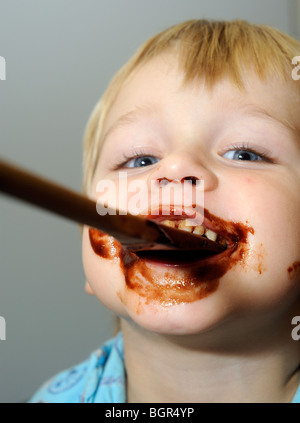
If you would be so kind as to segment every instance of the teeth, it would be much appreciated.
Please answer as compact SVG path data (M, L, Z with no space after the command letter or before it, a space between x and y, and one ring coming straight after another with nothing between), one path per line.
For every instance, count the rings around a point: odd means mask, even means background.
M205 235L208 239L212 241L216 241L217 237L217 235L214 231L207 229L206 228Z
M210 240L215 242L216 241L226 248L227 244L226 240L222 236L218 236L218 234L210 229L206 229L204 226L200 225L196 225L195 221L187 219L184 219L179 221L171 220L165 220L161 222L163 224L170 227L175 228L189 232L195 234L195 235L204 236Z
M164 225L171 227L175 227L176 225L175 221L170 220L166 220L162 222Z
M192 222L186 219L184 220L179 221L178 225L178 229L180 229L189 232L193 232L194 226Z
M201 224L201 226L199 225L195 227L193 231L194 234L199 235L203 235L205 233L205 229Z

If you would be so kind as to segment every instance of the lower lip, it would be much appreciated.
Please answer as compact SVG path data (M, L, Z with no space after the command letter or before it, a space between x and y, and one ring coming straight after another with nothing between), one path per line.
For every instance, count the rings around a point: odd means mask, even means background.
M204 298L216 291L219 285L220 278L226 274L234 265L243 261L247 247L247 237L249 232L254 233L253 229L241 223L231 223L226 225L235 228L234 234L235 242L232 247L219 254L199 259L176 262L170 258L166 260L156 257L139 256L122 248L122 245L112 237L96 229L90 228L89 233L90 242L95 254L103 258L112 260L118 258L124 275L127 289L131 290L148 301L153 301L162 304L177 304L191 302ZM225 228L226 222L215 217Z

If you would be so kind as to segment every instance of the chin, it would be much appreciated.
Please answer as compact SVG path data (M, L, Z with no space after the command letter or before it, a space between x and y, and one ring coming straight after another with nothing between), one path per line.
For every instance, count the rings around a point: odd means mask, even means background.
M138 327L143 330L162 335L180 336L187 335L197 335L207 332L220 325L227 317L228 308L222 306L222 298L217 292L203 299L190 302L176 304L173 300L163 302L150 300L131 291L127 291L122 302L123 310L121 317L130 324ZM226 309L226 315L223 313Z

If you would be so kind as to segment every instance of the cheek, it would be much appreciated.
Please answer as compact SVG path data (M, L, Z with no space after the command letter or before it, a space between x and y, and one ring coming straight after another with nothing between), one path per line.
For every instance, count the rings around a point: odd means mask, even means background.
M231 205L231 211L232 219L247 222L254 228L254 234L250 239L250 246L247 261L251 268L256 271L257 276L263 275L266 271L274 280L282 279L287 279L288 275L288 269L296 262L300 261L300 222L298 217L300 208L300 202L297 188L292 185L292 181L285 177L275 177L266 173L263 181L261 175L245 176L235 181L233 189L226 191L227 203ZM228 186L232 186L232 182L228 181ZM290 274L295 272L290 270Z
M299 196L296 189L287 178L271 178L266 174L264 180L255 176L242 178L236 183L234 192L228 194L230 204L234 204L234 212L240 221L247 221L254 228L254 232L249 241L249 250L242 270L244 274L246 290L249 295L247 299L252 298L258 304L267 302L271 305L289 298L294 298L299 295L300 287L300 269L298 264L300 260L300 222L298 216L300 208Z
M260 236L266 240L273 240L275 244L266 246L267 249L282 250L287 247L293 250L300 247L299 239L300 233L300 223L299 219L300 203L299 193L300 187L293 188L286 178L275 178L266 174L264 180L261 176L246 176L235 183L234 188L227 192L228 203L234 205L232 213L239 221L248 221L251 226L254 227L256 235Z

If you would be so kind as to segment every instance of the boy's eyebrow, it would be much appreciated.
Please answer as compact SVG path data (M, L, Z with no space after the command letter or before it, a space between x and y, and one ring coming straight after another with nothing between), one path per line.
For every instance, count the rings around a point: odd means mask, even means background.
M111 126L106 132L103 136L101 144L103 145L108 136L117 130L123 127L136 122L144 115L151 114L158 111L158 106L153 104L146 104L142 105L138 105L132 110L121 115ZM286 128L294 134L298 139L300 136L300 130L292 122L287 119L284 119L278 116L275 112L271 112L259 105L255 104L247 104L243 107L250 113L262 115L280 124Z
M254 114L259 114L279 123L290 131L295 135L298 137L300 136L300 131L290 120L283 118L279 117L275 112L271 112L259 105L247 104L246 107L248 110Z
M131 124L137 122L141 116L148 114L153 114L153 112L158 109L152 104L150 105L141 105L137 106L132 110L121 115L111 126L106 132L103 136L102 140L102 144L103 144L109 135L110 135L118 129L119 129L129 124Z

